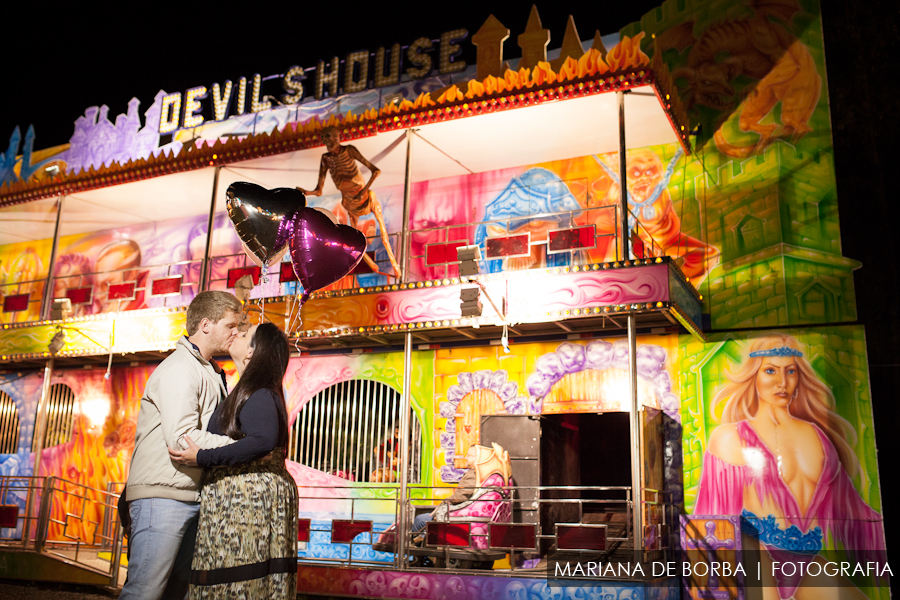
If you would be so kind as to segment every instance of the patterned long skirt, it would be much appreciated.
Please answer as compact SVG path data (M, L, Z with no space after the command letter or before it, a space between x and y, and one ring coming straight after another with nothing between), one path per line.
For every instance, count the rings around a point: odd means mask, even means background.
M298 491L295 483L285 467L283 453L279 448L270 460L259 460L247 464L207 469L202 490L201 507L196 546L193 558L189 599L193 600L219 598L237 598L294 599L297 592L297 555Z

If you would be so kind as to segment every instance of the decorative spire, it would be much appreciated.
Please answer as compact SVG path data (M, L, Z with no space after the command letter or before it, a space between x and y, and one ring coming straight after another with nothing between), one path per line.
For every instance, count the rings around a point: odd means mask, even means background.
M554 71L559 72L559 70L567 58L570 57L577 61L585 53L574 22L574 18L570 15L568 19L565 32L560 50L560 54L558 58L551 62L551 66Z
M601 35L599 30L596 29L591 48L598 51L603 59L605 60L608 51L602 41Z
M519 68L533 68L538 62L547 60L547 46L550 40L550 31L543 28L536 5L532 5L526 27L523 33L519 35L517 39L518 45L522 51L522 57L519 63Z
M476 34L472 36L472 42L477 48L477 72L476 79L480 81L490 75L497 77L502 76L503 64L503 43L509 36L510 30L491 14Z

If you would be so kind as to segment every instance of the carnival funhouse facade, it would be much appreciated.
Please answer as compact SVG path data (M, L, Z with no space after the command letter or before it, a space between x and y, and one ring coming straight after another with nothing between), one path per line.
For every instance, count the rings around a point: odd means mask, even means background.
M571 19L559 49L548 51L549 34L533 8L525 32L511 32L492 15L474 32L462 30L291 69L275 80L257 75L158 94L141 118L138 99L112 121L105 106L86 109L68 145L35 152L30 129L21 152L18 129L0 160L0 577L121 585L116 499L127 476L143 384L182 333L187 304L202 289L234 290L244 301L249 322L267 318L286 328L296 349L284 381L291 424L289 468L300 489L299 593L314 596L413 598L485 598L802 597L815 583L848 597L888 598L883 570L810 575L815 564L883 558L884 542L864 330L857 324L852 271L861 265L842 255L821 24L817 2L669 1L617 34L582 41ZM314 186L328 126L381 173L372 188L381 210L359 218L372 263L322 289L303 289L309 281L288 255L266 267L255 265L225 207L228 188L247 181L267 190ZM430 525L423 543L411 535L411 514L433 508L461 478L472 445L493 448L479 462L480 501ZM791 552L807 575L739 576L681 575L680 562L736 564L753 550L753 563L768 568ZM344 223L354 215L329 177L322 196L306 199ZM616 568L598 573L558 572L591 562ZM477 45L476 65L458 58L464 44ZM676 573L633 568L667 562L680 565ZM517 36L522 58L502 60L511 51L510 34Z

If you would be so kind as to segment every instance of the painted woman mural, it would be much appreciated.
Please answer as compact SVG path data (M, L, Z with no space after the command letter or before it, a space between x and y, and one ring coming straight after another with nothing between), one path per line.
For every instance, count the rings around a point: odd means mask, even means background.
M760 546L764 573L772 573L769 562L823 563L822 547L846 549L853 560L875 560L874 553L865 557L860 553L885 550L881 516L864 502L851 480L860 470L859 461L852 448L857 435L849 423L835 412L835 401L830 387L819 378L799 348L798 342L790 335L771 335L757 338L750 344L748 358L713 399L713 408L724 402L720 425L711 434L704 460L695 515L740 515L745 548ZM780 598L804 597L804 587L842 585L840 597L852 597L860 593L847 582L827 581L827 576L802 578L779 575L770 584L777 589ZM811 588L808 592L817 594L822 591Z

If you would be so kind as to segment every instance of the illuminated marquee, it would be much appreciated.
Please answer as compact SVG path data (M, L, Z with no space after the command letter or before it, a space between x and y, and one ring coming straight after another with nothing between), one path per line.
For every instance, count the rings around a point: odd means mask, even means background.
M307 94L303 82L307 79L304 68L294 65L283 74L264 77L255 73L252 78L240 77L236 84L229 80L209 86L194 86L183 92L168 93L163 99L159 128L160 135L170 134L177 130L197 127L206 121L204 113L212 115L214 121L223 121L232 116L261 112L272 108L272 96L263 93L263 82L280 77L283 94L276 100L282 105L299 104ZM391 48L379 47L374 53L364 50L351 52L342 60L336 56L327 61L319 60L314 70L313 96L317 99L362 91L369 86L371 70L373 87L377 88L400 84L402 45L394 44ZM468 37L467 29L456 29L442 34L438 42L438 70L443 76L465 70L466 62L460 59L462 48L459 43ZM435 51L435 41L421 36L408 45L406 53L404 74L413 80L427 77L433 70L435 61L430 54Z

